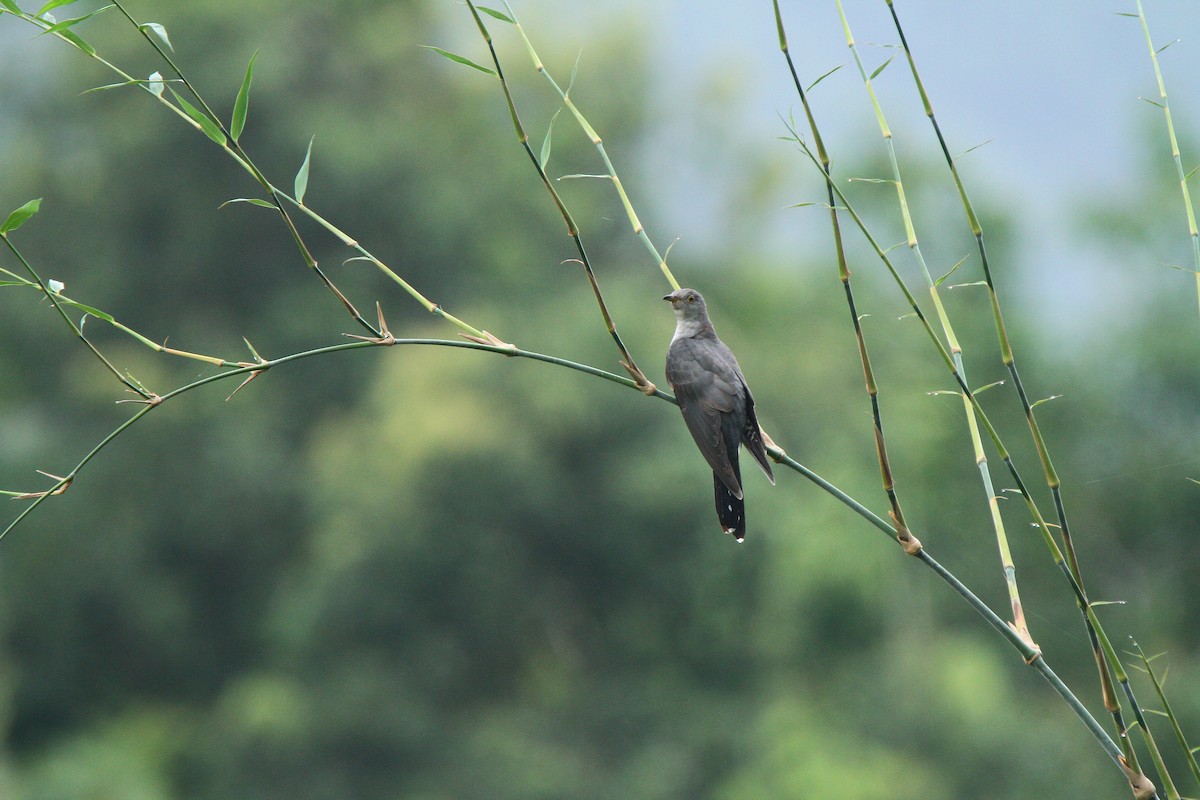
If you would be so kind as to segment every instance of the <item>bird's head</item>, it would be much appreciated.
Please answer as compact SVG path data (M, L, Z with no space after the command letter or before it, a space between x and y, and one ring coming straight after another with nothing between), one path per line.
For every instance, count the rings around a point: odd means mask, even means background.
M670 302L677 318L681 320L691 320L700 321L707 320L707 313L704 299L696 290L688 288L681 288L661 298Z

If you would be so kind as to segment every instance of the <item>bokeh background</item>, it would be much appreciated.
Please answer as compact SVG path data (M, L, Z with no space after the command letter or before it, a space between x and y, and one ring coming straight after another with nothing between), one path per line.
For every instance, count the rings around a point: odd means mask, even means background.
M748 472L749 539L739 547L716 529L709 476L673 407L574 372L462 350L383 348L303 361L269 373L226 402L232 381L189 393L155 411L105 450L70 488L0 542L0 796L8 798L905 798L1128 797L1114 766L1046 684L946 587L835 500L783 469L776 488ZM1113 636L1168 655L1171 694L1188 732L1200 739L1197 510L1197 297L1185 224L1160 112L1143 35L1124 4L900 4L899 10L954 152L996 139L963 158L1029 392L1063 397L1039 409L1060 472L1089 587ZM287 188L315 134L308 201L449 311L518 345L616 370L615 353L552 205L513 136L497 83L418 45L487 58L466 8L456 2L195 2L128 6L135 17L167 26L179 65L226 116L251 53L259 52L244 144L274 182ZM764 425L789 452L883 514L868 409L823 210L823 183L784 136L783 118L798 112L767 4L538 2L516 6L549 69L564 83L580 59L572 95L599 131L649 231L683 283L700 288L753 385ZM352 323L304 265L274 214L248 205L218 206L257 187L210 142L135 89L80 94L116 79L98 64L7 16L0 16L0 209L43 196L42 212L13 238L44 276L153 339L238 360L245 337L268 357L343 341ZM856 289L876 367L897 480L912 525L929 550L999 611L1007 600L971 449L950 380L880 266L851 234ZM36 468L60 475L130 413L119 386L31 291L0 288L0 489L40 489ZM661 279L604 181L561 181L628 346L654 381L673 327ZM940 272L974 250L908 74L896 61L876 81L896 137L926 258ZM1003 503L1032 633L1062 676L1101 717L1087 639L1070 594L1018 502ZM851 65L826 78L812 94L841 176L884 177L884 155L862 85ZM313 225L301 226L316 258L363 310L380 301L397 336L456 335ZM1197 159L1195 10L1184 1L1147 4L1162 55L1185 153ZM850 60L833 4L785 3L793 51L808 81ZM967 285L946 293L977 386L1003 379L985 293ZM155 353L92 321L86 330L115 364L160 393L212 371ZM536 148L558 105L510 30L491 25ZM78 31L134 76L167 70L112 9ZM870 69L897 53L884 3L846 2ZM1040 475L1010 386L983 395L1032 486ZM595 151L564 114L555 125L551 175L601 172ZM845 183L883 243L903 240L889 186ZM972 256L949 282L981 278ZM917 287L917 271L902 247L892 253ZM1012 484L992 459L998 489Z

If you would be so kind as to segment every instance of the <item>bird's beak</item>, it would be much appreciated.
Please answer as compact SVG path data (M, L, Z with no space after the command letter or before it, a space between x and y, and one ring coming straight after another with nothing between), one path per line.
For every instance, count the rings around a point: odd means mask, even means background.
M669 294L662 297L662 300L667 301L672 301L674 297L670 294Z

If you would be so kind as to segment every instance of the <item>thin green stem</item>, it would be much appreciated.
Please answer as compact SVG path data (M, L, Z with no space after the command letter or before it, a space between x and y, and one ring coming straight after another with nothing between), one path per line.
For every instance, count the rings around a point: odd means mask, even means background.
M73 321L66 313L61 302L62 296L57 292L50 289L13 243L7 234L0 234L5 244L33 278L31 285L35 285L50 301L56 311L75 336L80 339L99 361L128 389L145 398L149 398L149 393L124 375L107 359L83 333L82 328ZM13 275L6 270L2 270L7 274Z
M1143 31L1159 92L1159 105L1163 111L1174 163L1179 181L1193 254L1194 275L1197 286L1198 306L1200 306L1200 233L1188 185L1188 176L1184 169L1165 84L1157 56L1158 51L1155 47L1151 36L1141 0L1137 0L1137 15Z
M988 291L1003 364L1007 369L1022 406L1030 433L1043 468L1044 477L1054 499L1059 528L1067 558L1067 563L1077 590L1076 601L1088 633L1097 669L1103 702L1110 713L1130 764L1137 770L1137 756L1124 734L1127 729L1101 644L1101 635L1094 628L1088 600L1072 538L1061 490L1061 483L1055 470L1033 409L1023 385L1003 318L999 296L991 271L983 230L941 129L892 0L887 0L890 13L923 105L957 189L968 224L975 239Z
M566 226L568 235L573 241L602 316L607 331L621 354L621 364L645 391L654 389L654 384L648 380L637 364L618 332L614 321L609 311L582 240L579 229L561 197L546 174L543 163L534 152L529 143L529 137L522 123L491 36L472 0L467 0L467 4L488 49L507 104L518 140L534 167L542 184L548 191Z
M837 205L834 201L830 159L826 151L806 92L801 83L789 49L778 0L773 1L780 47L784 55L798 95L801 101L817 150L817 161L825 178L831 227L837 256L838 277L842 284L857 345L867 393L871 406L877 457L883 488L891 506L891 515L896 527L898 541L911 555L920 550L920 544L911 534L906 523L895 484L885 437L878 395L878 389L860 316L857 309L841 229ZM793 130L793 135L799 140L799 135Z
M504 0L504 5L517 31L521 38L537 72L545 77L596 149L621 202L634 233L652 256L660 270L674 291L681 287L670 270L664 258L650 239L638 217L599 135L578 108L569 95L569 91L562 88L545 67L507 0Z
M968 381L963 358L963 350L941 298L938 283L933 279L922 251L911 211L908 204L893 135L857 47L841 0L835 0L846 40L872 105L888 157L906 236L906 241L924 279L955 366L963 381ZM997 494L993 485L974 409L964 394L962 398L965 417L977 466L988 505L1012 612L1012 623L1032 647L1036 647L1027 625L1016 576L1016 570L999 506Z

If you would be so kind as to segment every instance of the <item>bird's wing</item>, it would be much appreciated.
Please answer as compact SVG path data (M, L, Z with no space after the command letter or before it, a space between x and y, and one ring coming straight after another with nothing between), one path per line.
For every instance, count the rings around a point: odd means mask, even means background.
M742 493L736 467L738 436L727 437L723 416L731 414L739 418L734 429L740 433L745 406L740 400L745 387L735 359L726 346L717 339L688 337L675 340L668 351L666 373L680 406L685 422L697 445L715 474L738 499Z
M748 388L745 386L746 398L746 417L744 429L741 433L741 440L760 466L770 482L774 485L775 481L765 445L754 408L754 402Z

